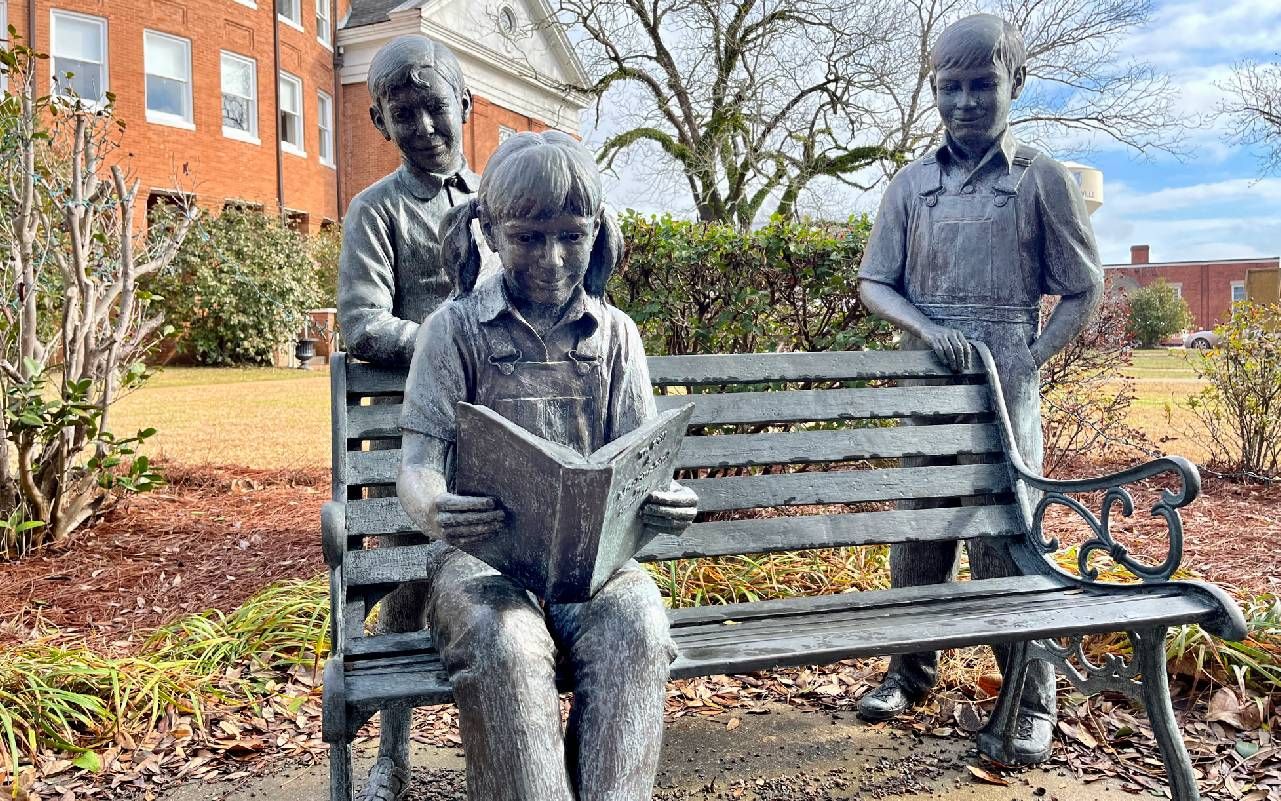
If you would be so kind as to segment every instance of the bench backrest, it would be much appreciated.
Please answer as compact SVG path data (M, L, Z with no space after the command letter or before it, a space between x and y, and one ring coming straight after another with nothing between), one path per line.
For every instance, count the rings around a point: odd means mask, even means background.
M678 477L697 492L708 521L696 523L680 537L658 537L637 557L644 561L903 542L1020 535L1024 526L1011 494L1011 476L995 414L992 389L979 358L966 373L954 374L927 352L863 351L652 357L649 366L660 410L692 401L697 406L678 459ZM404 546L366 550L365 536L416 533L393 493L400 461L398 421L405 373L347 360L339 353L332 362L334 498L347 501L348 552L344 567L348 636L360 636L358 626L374 603L397 583L422 577L424 540L406 536ZM899 501L923 501L924 509L893 508ZM772 507L782 510L771 515L753 511Z

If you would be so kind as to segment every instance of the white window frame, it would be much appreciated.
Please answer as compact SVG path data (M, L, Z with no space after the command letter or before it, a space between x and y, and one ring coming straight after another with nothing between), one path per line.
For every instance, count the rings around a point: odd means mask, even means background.
M249 131L228 127L222 123L222 132L225 137L255 144L261 144L259 132L259 112L257 82L257 65L255 60L247 56L224 50L220 52L219 74L220 78L220 121L221 119L221 97L226 93L221 84L222 62L228 59L249 66L251 77L249 102L251 107L250 122L251 127Z
M279 20L284 23L300 31L303 31L302 18L302 14L303 0L286 0L291 3L297 15L297 18L290 17L280 13L279 7L281 0L272 0Z
M1182 282L1169 282L1168 284L1176 293L1176 297L1182 299Z
M280 85L287 81L296 84L297 91L298 108L296 112L298 119L297 129L300 142L296 143L290 142L283 137L284 132L279 119L280 114L284 111L283 105L279 106L276 111L279 131L279 146L283 152L305 158L307 154L305 150L305 122L303 86L302 78L281 70L278 74L278 92L282 99L284 94L283 89Z
M91 108L100 108L106 106L106 96L110 89L108 21L106 18L58 9L50 9L50 36L49 61L51 94L58 99L70 100L70 96L59 94L58 89L56 63L58 56L54 46L57 39L57 18L73 18L94 23L99 26L102 57L102 85L103 97L95 99L79 98L84 105Z
M1230 282L1230 290L1229 297L1230 305L1247 299L1246 290L1246 282L1243 280L1235 280ZM1241 291L1241 299L1235 297L1238 287Z
M257 9L257 5L256 0L234 0L234 1L251 9Z
M500 123L498 133L498 144L500 145L519 132L517 130Z
M8 5L7 0L0 0L0 43L0 47L7 48L9 44L8 33ZM0 93L8 90L8 76L6 72L0 72Z
M333 0L315 0L315 14L317 30L317 40L328 49L332 50L332 28Z
M321 164L332 168L336 166L335 155L334 114L334 98L327 93L317 90L318 158ZM328 155L324 152L328 143Z
M192 48L190 39L159 31L144 29L143 35L144 73L144 104L146 120L150 123L194 130L193 79ZM146 77L150 75L146 68L148 42L155 39L164 40L181 45L185 51L186 75L185 85L186 91L186 116L175 115L167 112L150 109L146 88Z

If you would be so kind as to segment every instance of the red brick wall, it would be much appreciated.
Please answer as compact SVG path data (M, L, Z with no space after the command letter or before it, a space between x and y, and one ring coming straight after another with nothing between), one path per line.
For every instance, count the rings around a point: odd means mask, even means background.
M342 108L341 115L342 141L339 160L343 167L342 205L344 210L352 197L399 165L399 155L394 145L386 141L373 125L369 116L370 98L365 83L347 84L342 87ZM497 105L481 97L474 97L473 114L464 128L464 153L471 168L478 173L482 171L490 156L498 147L500 125L519 131L542 131L548 128L545 124Z
M1111 279L1128 278L1144 287L1162 277L1170 284L1181 284L1182 297L1187 301L1195 320L1193 326L1195 330L1209 329L1225 321L1229 317L1231 302L1231 284L1235 281L1244 282L1248 269L1277 268L1277 259L1261 259L1261 260L1196 263L1178 263L1108 266L1106 272Z
M39 0L36 47L47 53L49 47L50 7L107 19L109 89L117 95L116 114L127 123L121 153L128 158L131 171L141 180L143 191L178 187L195 195L200 206L219 211L227 199L250 201L272 211L277 206L275 92L272 26L275 0L257 0L255 9L233 0ZM280 24L281 68L303 79L305 158L283 153L284 206L308 214L308 229L316 230L324 219L338 219L337 173L319 162L317 89L335 97L332 52L317 41L313 0L300 0L304 31ZM181 36L191 41L194 131L146 122L143 46L144 29ZM254 58L257 67L259 145L222 136L220 50ZM8 1L9 22L25 37L27 26L25 1ZM48 66L42 66L41 89L47 88ZM333 12L336 19L346 5L345 0Z

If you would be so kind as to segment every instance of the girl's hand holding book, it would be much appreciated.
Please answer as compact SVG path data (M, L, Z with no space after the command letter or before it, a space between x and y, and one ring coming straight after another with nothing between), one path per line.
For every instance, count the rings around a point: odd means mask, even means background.
M444 539L452 545L460 546L482 540L499 532L504 524L506 515L493 497L460 495L446 492L436 496L434 503L436 523Z
M670 534L681 534L693 521L697 513L697 495L690 489L672 480L667 490L656 490L652 492L640 511L642 521L648 526Z

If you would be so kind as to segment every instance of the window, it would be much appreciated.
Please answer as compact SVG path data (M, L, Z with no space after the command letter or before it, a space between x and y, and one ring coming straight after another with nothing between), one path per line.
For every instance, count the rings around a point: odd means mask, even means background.
M276 0L276 7L277 13L281 20L288 23L301 30L302 26L301 4L302 0Z
M221 52L221 63L222 128L225 136L258 143L258 113L256 91L256 63L251 59L231 53Z
M499 146L517 133L518 132L514 129L505 125L499 125L498 140Z
M0 48L7 48L9 44L8 33L8 25L7 0L0 0ZM8 83L8 79L7 70L0 71L0 91L7 89Z
M317 39L327 47L331 47L331 4L332 0L315 0L316 14Z
M1182 283L1177 283L1172 282L1168 284L1175 292L1177 298L1182 298Z
M193 127L192 107L190 41L175 36L151 31L144 31L144 53L147 120L155 123Z
M1230 290L1231 304L1246 300L1246 289L1244 281L1232 281Z
M321 163L330 166L334 166L334 147L333 104L332 98L324 92L318 92L318 118L319 134L318 155Z
M59 11L51 11L51 67L54 84L53 94L63 96L75 96L92 103L102 103L109 88L107 62L107 24L105 19Z
M282 71L279 78L279 133L282 150L304 157L303 142L302 80Z

